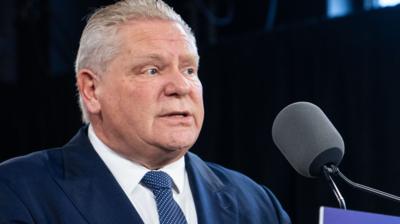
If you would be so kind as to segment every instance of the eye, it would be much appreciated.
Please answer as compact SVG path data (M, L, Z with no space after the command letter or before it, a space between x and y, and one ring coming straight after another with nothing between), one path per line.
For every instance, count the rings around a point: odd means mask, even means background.
M153 76L158 74L159 72L157 68L150 68L146 69L145 73L150 76Z
M191 76L195 75L196 74L196 70L193 68L188 68L184 70L184 74Z

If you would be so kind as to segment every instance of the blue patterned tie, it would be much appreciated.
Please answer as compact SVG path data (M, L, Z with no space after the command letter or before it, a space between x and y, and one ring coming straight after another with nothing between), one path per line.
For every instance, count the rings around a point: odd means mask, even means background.
M141 183L152 191L155 196L155 199L157 206L159 216L160 224L187 224L187 222L182 211L174 199L173 199L171 187L172 187L172 180L170 176L166 173L162 171L151 171L146 173L144 177L142 178Z

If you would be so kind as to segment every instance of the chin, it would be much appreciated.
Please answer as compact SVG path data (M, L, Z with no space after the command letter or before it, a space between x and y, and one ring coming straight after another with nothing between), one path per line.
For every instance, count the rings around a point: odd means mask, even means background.
M163 145L167 150L174 151L188 151L193 145L197 139L197 135L195 135L192 133L174 133L176 134L171 134L166 138L164 139L166 140Z
M162 148L162 152L159 152L162 154L159 154L158 158L163 158L163 166L179 159L187 153L190 147L176 146L170 146L172 145L166 146L164 145Z
M165 148L166 151L175 151L177 152L188 151L189 149L193 144L167 144L162 148Z

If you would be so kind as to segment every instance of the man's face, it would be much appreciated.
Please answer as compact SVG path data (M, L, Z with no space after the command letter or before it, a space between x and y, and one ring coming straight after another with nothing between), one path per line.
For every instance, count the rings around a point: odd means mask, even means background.
M152 21L129 22L121 26L118 32L118 39L120 43L119 53L108 65L106 71L99 78L95 92L100 106L99 117L99 125L93 124L96 133L108 146L127 157L148 167L165 165L181 157L195 142L199 134L203 122L204 114L201 83L197 75L198 65L198 57L197 50L181 26L174 22L156 20Z

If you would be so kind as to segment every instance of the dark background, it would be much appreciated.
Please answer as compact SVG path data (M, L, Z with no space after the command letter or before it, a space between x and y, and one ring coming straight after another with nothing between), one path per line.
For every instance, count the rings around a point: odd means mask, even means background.
M318 208L322 205L337 207L337 202L324 181L315 179L306 179L295 172L273 144L270 131L274 117L287 104L297 101L310 101L321 107L345 139L346 153L340 169L353 180L400 196L400 153L398 143L400 128L400 106L398 102L400 78L400 7L366 10L362 0L348 1L349 13L346 17L327 18L327 3L322 0L305 1L283 0L276 1L260 0L239 1L229 0L210 1L200 0L168 0L170 4L180 13L193 29L197 36L201 59L200 77L203 83L206 112L206 119L200 139L192 150L205 159L245 173L258 182L267 185L277 196L295 223L317 223ZM0 120L1 126L0 161L19 155L66 143L81 126L74 82L73 64L81 31L85 23L84 17L96 7L113 2L104 0L3 0L0 4ZM355 190L338 182L349 209L369 211L400 216L400 205Z

